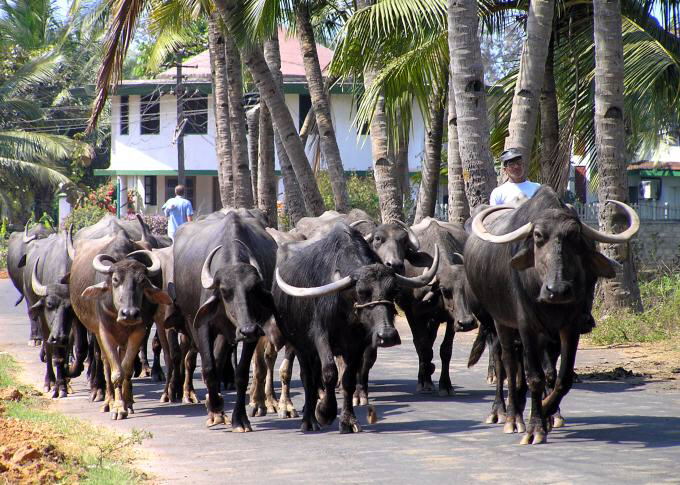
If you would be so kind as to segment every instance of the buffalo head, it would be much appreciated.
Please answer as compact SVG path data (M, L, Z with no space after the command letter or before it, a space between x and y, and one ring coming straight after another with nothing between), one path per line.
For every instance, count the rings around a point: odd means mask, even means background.
M167 293L155 286L150 279L158 275L161 269L160 259L150 251L143 250L130 253L125 259L118 261L106 254L99 254L93 260L93 266L96 271L106 275L106 279L100 283L86 288L81 295L85 298L101 298L110 292L114 308L117 313L117 322L126 325L137 325L142 323L142 306L144 298L154 304L160 304L171 305L172 301ZM113 263L109 265L103 264L107 261ZM144 263L140 262L144 258Z
M419 240L415 234L407 225L400 221L396 221L392 223L381 224L373 232L366 235L365 239L378 256L384 265L393 269L398 274L404 274L405 265L405 260L409 261L416 266L422 266ZM354 228L359 224L366 221L358 220L349 225Z
M437 303L437 294L441 295L441 301L445 310L453 321L455 331L468 331L477 327L474 315L470 307L466 286L466 273L465 273L463 256L458 253L454 253L451 257L451 264L441 264L429 292L423 297L423 301Z
M538 301L543 303L560 304L572 303L583 289L587 271L596 277L613 278L619 264L595 250L593 241L609 243L623 243L631 239L640 227L639 218L633 209L621 202L608 200L622 208L628 216L630 226L624 232L617 234L609 234L601 232L582 224L575 212L566 207L546 209L540 212L534 220L507 234L497 235L489 233L484 226L484 218L493 212L510 208L505 206L496 206L486 209L475 216L472 225L473 233L481 239L495 243L523 242L518 251L514 253L510 263L513 268L521 271L530 268L534 268L540 280L540 288L538 294Z
M38 267L40 260L39 257L34 264L31 276L31 283L32 291L39 297L38 301L28 310L32 319L38 319L41 313L50 331L50 333L47 339L47 343L52 345L64 347L68 345L69 337L74 316L71 304L68 285L69 275L64 276L58 283L45 285L40 281L38 274Z

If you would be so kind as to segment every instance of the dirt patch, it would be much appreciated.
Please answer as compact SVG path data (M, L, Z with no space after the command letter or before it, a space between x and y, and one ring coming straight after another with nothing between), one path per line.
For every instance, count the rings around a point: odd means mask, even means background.
M9 275L7 271L5 270L0 270L0 279L8 279L9 277Z
M668 340L656 342L599 347L591 345L586 341L583 347L607 355L606 362L579 366L576 370L581 379L590 380L627 380L631 379L657 382L661 384L664 389L680 390L680 339L676 338Z

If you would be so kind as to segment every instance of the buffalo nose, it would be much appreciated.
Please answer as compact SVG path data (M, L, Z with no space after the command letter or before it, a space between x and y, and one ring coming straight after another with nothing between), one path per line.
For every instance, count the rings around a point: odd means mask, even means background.
M404 266L403 262L397 261L386 261L384 265L391 268L398 274L403 274L405 269Z
M389 326L383 326L377 333L377 345L381 347L389 347L401 344L400 337L398 332L395 327Z
M559 282L561 283L549 284L546 287L546 288L550 294L554 295L554 297L565 297L570 295L572 290L571 284L564 282Z
M124 320L138 320L140 316L141 312L138 308L123 308L120 313Z
M256 324L248 324L240 326L240 331L243 335L243 336L247 338L256 336L258 328Z
M553 303L557 304L562 303L567 303L572 300L574 295L573 290L573 286L568 282L559 282L557 283L549 283L543 286L540 293L539 300L545 303Z
M459 320L456 322L455 329L456 331L465 332L472 330L476 328L477 328L477 324L475 320L473 319L468 319L464 320Z

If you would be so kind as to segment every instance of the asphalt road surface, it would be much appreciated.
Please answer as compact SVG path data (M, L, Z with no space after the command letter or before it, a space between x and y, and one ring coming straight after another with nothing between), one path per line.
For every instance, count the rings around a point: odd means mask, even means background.
M402 346L380 350L378 361L371 375L370 400L376 407L380 421L368 426L365 407L356 410L364 431L356 435L339 435L336 422L318 433L304 434L299 431L300 419L283 420L273 415L251 419L253 433L237 434L222 426L206 429L204 404L158 403L163 386L146 378L134 380L135 412L128 420L111 422L108 414L98 412L100 405L88 402L83 376L72 383L76 394L55 402L56 410L121 431L143 429L154 433L142 446L144 458L138 464L159 483L323 483L386 483L459 483L486 482L501 483L680 483L680 394L650 384L615 381L577 383L562 404L566 427L552 431L545 445L520 446L520 436L503 434L501 425L488 425L483 422L493 399L493 388L485 383L486 357L473 369L465 368L472 335L457 335L451 372L456 394L448 398L414 393L417 361L407 325L399 323ZM0 350L13 354L24 367L25 378L40 388L45 368L39 361L37 349L27 347L28 325L24 304L12 306L18 295L9 280L0 280ZM293 384L293 400L299 412L304 399L296 363ZM581 350L576 364L597 361L597 350ZM198 371L194 380L201 400L205 392ZM225 394L226 410L230 411L235 397L232 392Z

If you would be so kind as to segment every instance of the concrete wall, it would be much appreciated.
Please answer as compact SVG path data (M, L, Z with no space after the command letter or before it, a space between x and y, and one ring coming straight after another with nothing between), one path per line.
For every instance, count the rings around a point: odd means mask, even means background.
M663 264L671 267L680 264L680 221L648 221L642 220L640 230L632 242L638 267L647 266L657 266Z

